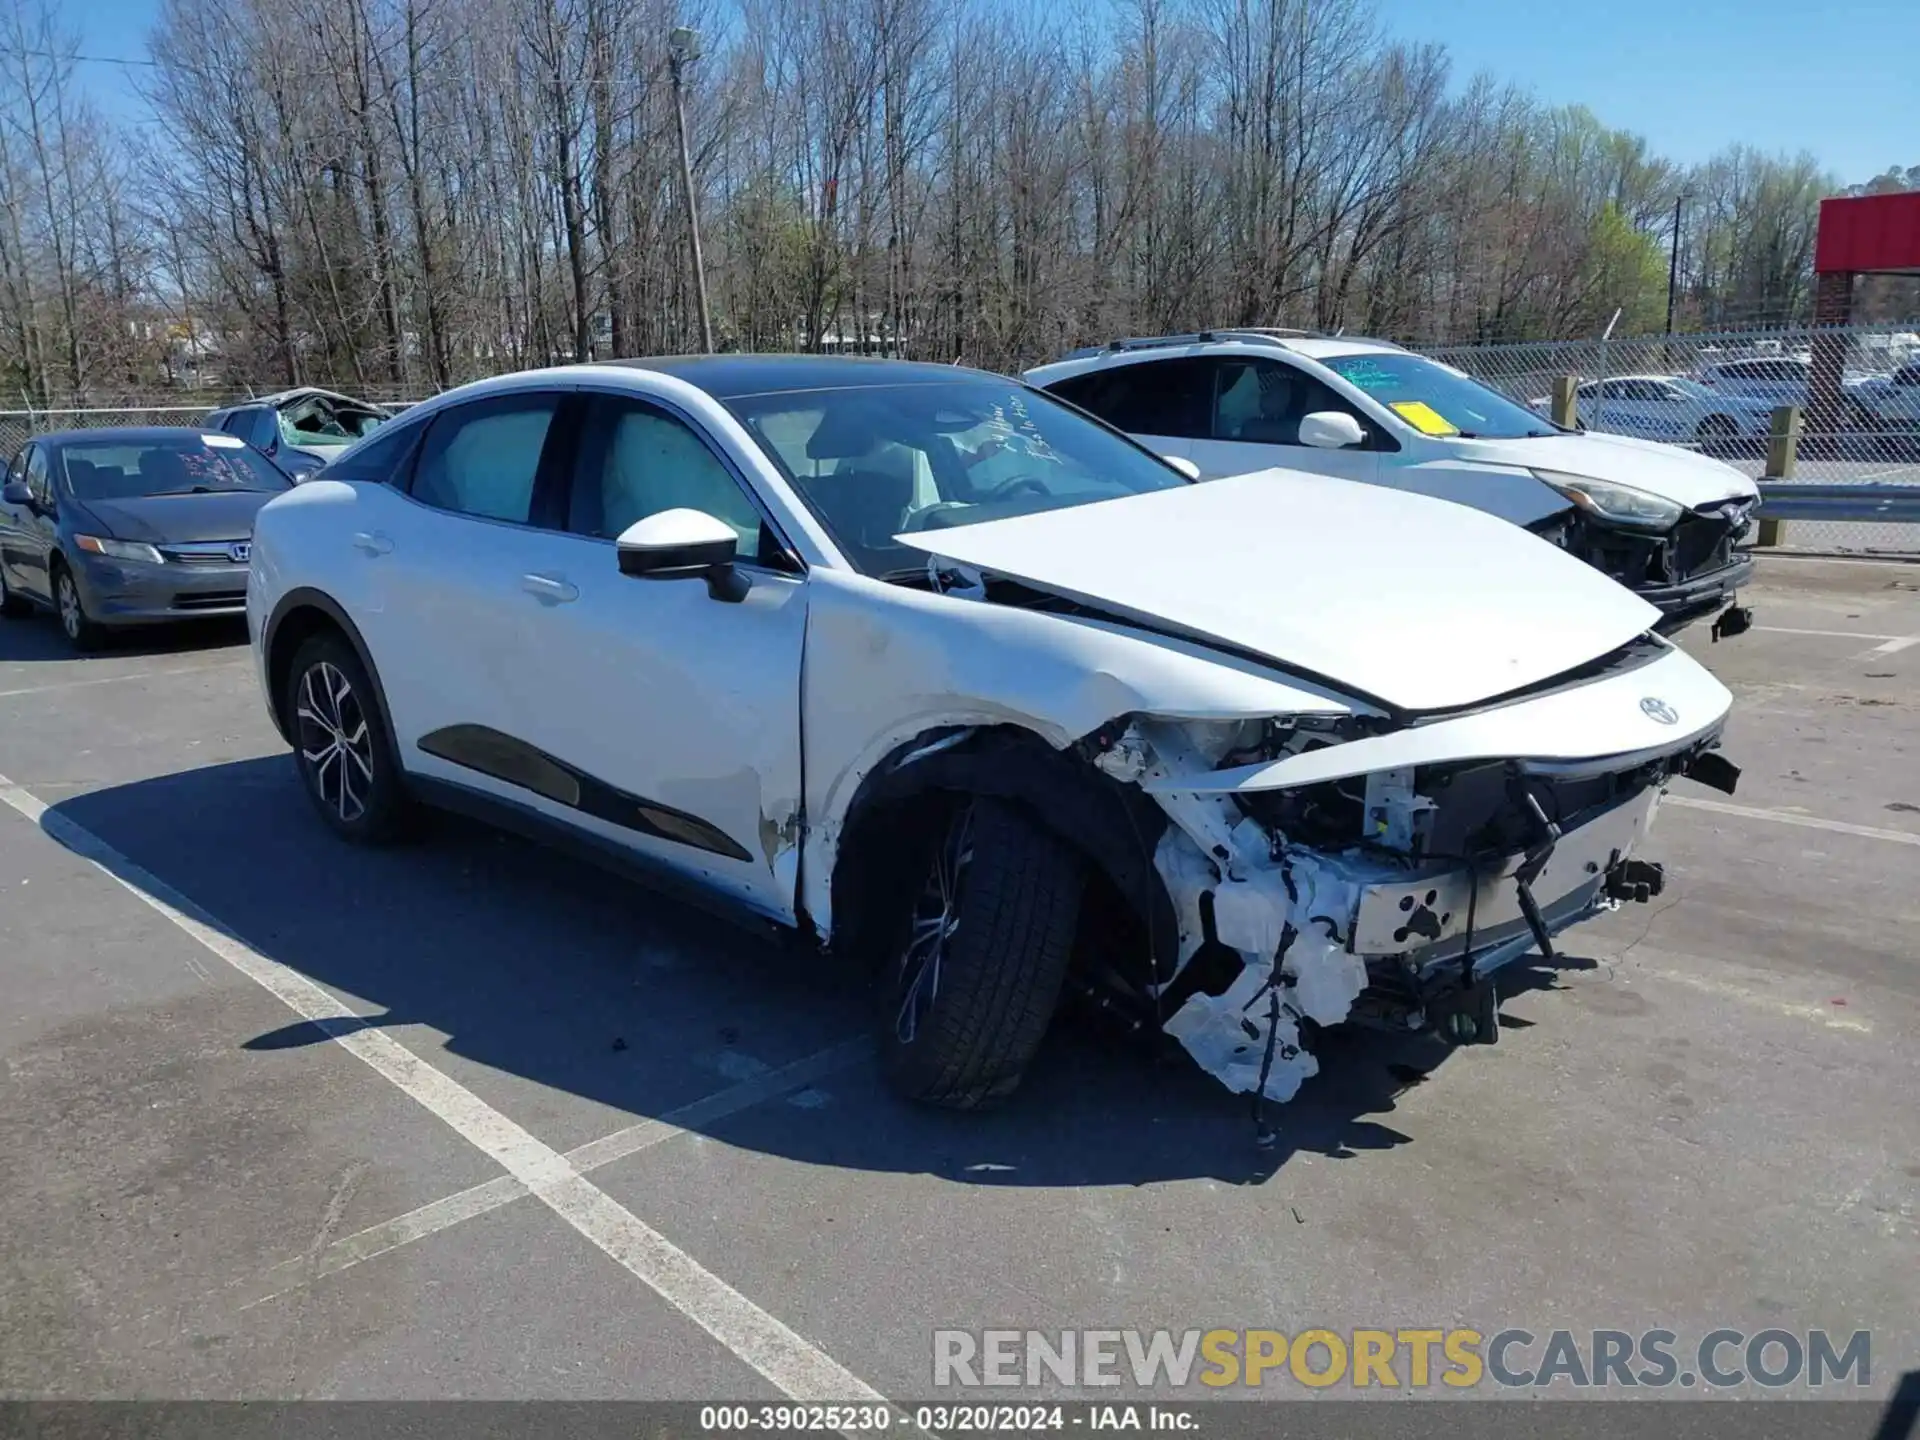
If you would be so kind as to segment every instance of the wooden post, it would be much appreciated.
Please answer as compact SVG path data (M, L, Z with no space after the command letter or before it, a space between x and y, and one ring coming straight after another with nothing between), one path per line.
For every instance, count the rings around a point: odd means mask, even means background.
M1555 377L1553 384L1551 412L1554 423L1568 429L1576 428L1577 422L1577 394L1578 378L1571 376Z
M1780 406L1772 410L1765 476L1771 479L1788 480L1794 477L1801 429L1801 412L1797 406ZM1760 548L1780 545L1784 523L1776 519L1762 518L1755 544Z

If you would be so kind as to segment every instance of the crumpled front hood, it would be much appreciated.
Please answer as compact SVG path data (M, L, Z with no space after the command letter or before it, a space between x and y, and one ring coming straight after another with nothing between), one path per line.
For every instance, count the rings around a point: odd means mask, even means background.
M1655 624L1660 612L1586 564L1508 522L1464 506L1372 486L1276 469L1220 481L972 525L900 534L898 542L1142 622L1238 648L1405 710L1447 709L1472 704L1554 677L1620 647Z
M1677 446L1612 434L1588 432L1506 440L1456 442L1462 457L1561 472L1626 485L1667 498L1691 509L1733 497L1753 499L1758 493L1753 481L1726 463Z

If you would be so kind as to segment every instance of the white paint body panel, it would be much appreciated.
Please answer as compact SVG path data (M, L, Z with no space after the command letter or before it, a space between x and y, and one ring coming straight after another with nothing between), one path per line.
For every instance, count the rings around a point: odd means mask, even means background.
M1722 724L1731 706L1731 693L1710 672L1678 648L1652 663L1573 688L1454 718L1301 753L1268 763L1143 781L1144 789L1208 794L1291 788L1383 770L1445 762L1503 758L1562 761L1671 752L1688 746ZM1660 700L1679 716L1673 725L1659 722L1641 704L1646 699Z
M1155 624L1168 625L1314 673L1410 711L1467 705L1534 684L1623 645L1656 623L1658 611L1588 566L1546 543L1480 512L1294 472L1272 470L1217 483L951 529L902 534L900 542Z

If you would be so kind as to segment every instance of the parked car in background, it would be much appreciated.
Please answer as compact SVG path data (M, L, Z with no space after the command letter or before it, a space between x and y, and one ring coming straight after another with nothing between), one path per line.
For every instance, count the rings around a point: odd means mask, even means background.
M1200 485L1110 428L1011 379L950 366L815 356L697 356L564 367L477 382L426 401L258 514L247 608L263 695L316 814L350 842L389 837L421 799L479 813L628 868L639 866L869 968L884 1073L904 1095L957 1108L993 1102L1014 1089L1066 993L1173 1036L1228 1088L1285 1101L1314 1070L1313 1027L1365 1016L1391 1028L1493 1039L1496 970L1597 909L1659 891L1659 868L1633 857L1666 784L1682 775L1729 790L1737 773L1715 750L1731 697L1704 667L1650 630L1660 613L1573 558L1467 507L1292 472Z
M262 504L293 487L290 478L236 436L171 427L72 430L35 437L12 458L0 496L0 613L16 618L51 609L76 649L94 650L117 628L244 613L252 523Z
M1857 411L1857 424L1887 441L1899 442L1920 433L1920 358L1909 360L1891 375L1868 378L1850 389L1849 395Z
M299 480L307 478L329 460L391 418L390 413L380 407L315 387L305 387L235 403L209 413L202 421L202 429L217 429L245 440Z
M1773 403L1764 399L1719 392L1687 377L1651 374L1622 376L1587 382L1576 389L1577 417L1587 429L1654 440L1716 448L1741 440L1764 440L1770 432ZM1552 397L1529 399L1527 407L1543 417L1552 415Z
M1283 466L1456 501L1524 526L1603 571L1659 607L1670 630L1719 611L1716 633L1740 633L1751 618L1735 597L1752 572L1752 559L1738 547L1759 501L1754 481L1720 460L1671 446L1618 435L1565 430L1457 370L1382 341L1343 337L1225 330L1115 342L1027 372L1026 379L1122 429L1164 455L1189 459L1207 479Z

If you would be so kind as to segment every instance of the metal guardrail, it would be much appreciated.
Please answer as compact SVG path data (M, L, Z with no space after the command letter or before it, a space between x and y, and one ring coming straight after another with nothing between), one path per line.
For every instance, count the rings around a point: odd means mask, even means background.
M1761 516L1774 520L1816 520L1857 523L1889 523L1920 524L1920 485L1860 483L1823 484L1761 478L1757 483L1761 496Z

